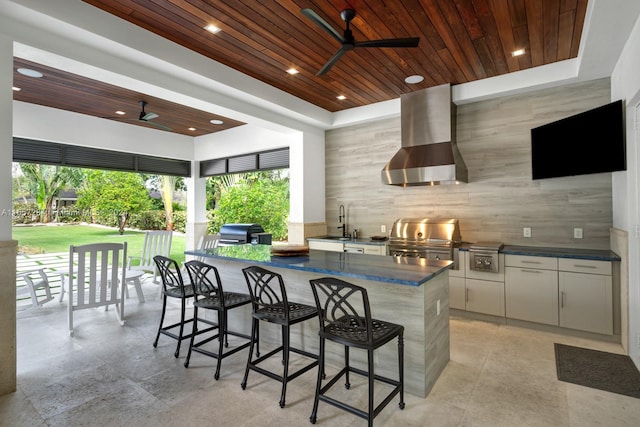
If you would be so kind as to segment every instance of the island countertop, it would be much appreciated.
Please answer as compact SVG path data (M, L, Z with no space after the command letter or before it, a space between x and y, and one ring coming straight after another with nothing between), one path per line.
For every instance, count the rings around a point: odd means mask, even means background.
M262 245L244 244L242 245L222 246L208 250L193 250L185 251L186 255L201 257L216 258L231 260L253 264L331 275L341 276L411 286L419 286L451 267L452 261L427 261L423 259L401 258L396 257L314 250L310 250L308 255L298 256L271 256L271 245Z

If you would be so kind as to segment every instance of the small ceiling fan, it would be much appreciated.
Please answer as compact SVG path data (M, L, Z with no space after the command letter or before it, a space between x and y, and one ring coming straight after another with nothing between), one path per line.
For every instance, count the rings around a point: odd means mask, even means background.
M301 12L334 38L341 43L341 47L334 55L318 72L315 76L320 76L326 74L329 70L340 58L344 53L355 48L361 47L370 48L395 48L418 47L420 37L371 40L359 42L354 39L350 26L350 23L356 15L355 9L346 9L341 11L340 15L343 21L347 24L342 35L329 24L314 11L308 8L303 8Z
M172 131L172 129L166 126L156 122L151 121L160 116L156 113L150 112L145 112L145 107L148 102L140 100L139 105L141 106L141 110L137 119L124 118L114 117L112 119L118 120L139 121L147 123L160 129L168 131Z

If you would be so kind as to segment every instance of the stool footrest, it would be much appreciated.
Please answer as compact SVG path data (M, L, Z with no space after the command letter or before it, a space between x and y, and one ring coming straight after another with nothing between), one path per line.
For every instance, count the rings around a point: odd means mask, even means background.
M345 367L340 371L326 384L321 388L318 396L318 400L339 408L365 419L369 418L368 413L360 409L335 399L324 394L326 392L348 372L357 374L367 378L369 375L367 371L352 367ZM374 417L378 415L393 399L393 398L401 392L401 385L400 381L374 374L374 379L381 382L394 386L394 387L387 395L384 400L377 405L372 413Z
M284 346L281 346L263 355L247 364L249 369L260 373L266 376L281 382L283 381L283 376L262 368L257 365L274 355L283 351ZM300 368L287 376L286 381L294 379L318 365L318 356L300 349L290 347L289 351L314 359L314 361Z

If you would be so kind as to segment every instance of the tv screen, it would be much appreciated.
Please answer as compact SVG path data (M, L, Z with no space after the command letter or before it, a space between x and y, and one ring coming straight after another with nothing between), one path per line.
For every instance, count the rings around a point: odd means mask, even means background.
M549 178L610 172L626 170L626 151L624 131L624 115L623 102L619 100L603 106L538 127L531 129L532 175L533 180Z

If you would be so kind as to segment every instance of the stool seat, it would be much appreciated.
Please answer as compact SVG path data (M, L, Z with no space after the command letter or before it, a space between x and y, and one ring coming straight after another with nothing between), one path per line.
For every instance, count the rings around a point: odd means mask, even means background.
M314 425L317 420L318 405L320 401L330 404L367 420L369 427L373 427L373 418L399 393L399 408L404 410L404 329L402 325L376 319L372 317L367 292L365 288L335 278L327 277L310 281L320 320L320 364L324 367L325 349L325 341L329 340L343 345L345 357L344 367L329 381L324 386L322 383L324 372L318 374L314 403L310 420ZM353 406L326 394L343 376L345 380L345 388L350 389L349 373L357 374L368 378L368 402L366 410ZM374 354L375 350L393 340L398 338L398 379L384 377L375 373ZM350 347L367 350L367 371L350 365L349 352ZM376 380L392 387L383 399L374 399L374 386ZM381 402L377 406L373 403L377 400Z
M228 311L251 303L251 295L233 292L224 292L218 271L214 266L198 260L192 260L184 264L190 278L195 295L194 300L194 318L193 329L188 352L184 366L189 367L191 355L194 351L217 359L216 370L214 376L215 381L219 379L222 359L250 346L251 336L228 329ZM204 331L199 331L198 326L200 320L198 316L199 309L216 310L218 323L208 322L212 326ZM247 340L241 344L225 352L223 348L229 347L228 335L236 336ZM216 353L201 347L216 339L218 340L218 349ZM195 337L209 331L217 331L213 336L204 336L196 343Z
M159 327L153 345L156 348L161 334L177 340L177 344L174 356L178 358L182 340L191 338L196 332L195 330L188 334L184 333L185 324L195 322L196 315L189 319L185 319L186 311L186 302L188 298L193 298L195 294L194 292L193 285L185 285L183 279L182 274L176 261L167 257L157 255L152 259L156 265L162 280L162 290L163 294L162 303L162 309ZM169 325L164 325L166 310L167 298L175 298L180 300L181 304L181 313L179 321ZM197 332L198 333L204 333L217 327L217 324L204 319L197 319L212 326ZM177 328L177 333L172 331Z
M258 266L251 266L242 270L248 287L252 303L252 326L250 351L243 380L241 384L242 389L246 389L249 371L254 371L281 382L282 386L279 404L281 408L285 406L287 383L318 365L318 355L290 346L290 327L318 316L318 311L316 307L295 302L289 301L282 276ZM282 344L278 347L261 356L259 350L259 325L261 321L275 324L281 326ZM282 374L267 370L260 365L273 356L282 353L281 357L283 370ZM289 357L291 352L297 353L310 359L311 361L301 366L293 373L289 373ZM256 359L252 358L256 347Z

